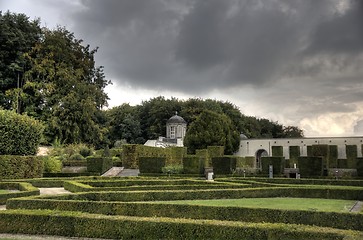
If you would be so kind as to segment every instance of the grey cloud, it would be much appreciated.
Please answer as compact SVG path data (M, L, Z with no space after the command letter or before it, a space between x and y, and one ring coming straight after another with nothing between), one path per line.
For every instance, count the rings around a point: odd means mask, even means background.
M359 135L363 135L363 120L359 120L354 127L354 134Z

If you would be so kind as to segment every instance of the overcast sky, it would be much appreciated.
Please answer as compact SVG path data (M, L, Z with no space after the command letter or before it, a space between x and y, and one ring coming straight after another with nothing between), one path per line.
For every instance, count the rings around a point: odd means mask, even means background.
M112 81L113 85L107 88L110 99L109 103L111 107L127 102L134 105L155 96L163 95L168 98L172 96L182 99L193 97L209 98L228 101L237 105L243 114L271 119L285 125L296 125L303 129L306 136L332 136L363 135L363 1L358 0L95 0L0 0L0 10L24 13L32 19L39 16L43 26L53 28L58 24L75 33L76 37L82 39L93 47L99 47L96 60L98 65L105 66L106 77Z

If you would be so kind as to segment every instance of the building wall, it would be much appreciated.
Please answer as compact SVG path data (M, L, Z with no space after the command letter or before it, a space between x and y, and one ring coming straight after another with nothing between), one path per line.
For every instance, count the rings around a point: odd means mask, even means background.
M263 149L268 153L268 156L272 156L272 146L283 146L283 154L286 159L289 159L289 146L300 146L300 152L301 156L307 156L307 146L322 144L333 145L338 145L338 159L346 159L346 152L345 145L357 145L358 157L362 157L362 151L363 137L334 137L332 138L309 138L289 139L285 138L281 139L251 139L241 140L239 150L235 155L243 157L248 156L256 156L256 151Z

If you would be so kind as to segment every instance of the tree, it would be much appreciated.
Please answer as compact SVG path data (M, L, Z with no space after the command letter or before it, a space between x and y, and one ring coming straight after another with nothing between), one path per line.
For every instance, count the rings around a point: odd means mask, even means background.
M98 122L98 116L103 106L106 106L108 98L103 89L111 82L105 79L102 67L96 67L94 59L94 55L97 51L97 49L90 50L89 45L83 47L82 40L75 39L74 34L63 28L59 27L54 30L43 29L40 41L34 46L30 52L25 55L31 66L29 70L25 73L25 78L26 82L24 88L30 91L24 91L24 98L31 99L25 108L25 111L33 113L38 118L47 122L46 136L48 137L48 142L58 138L62 143L78 143L83 142L101 146L105 139L106 130L101 128Z
M288 126L283 128L283 137L286 138L300 138L304 137L304 135L303 130L302 130L295 126Z
M238 149L239 145L239 135L231 120L226 115L207 110L206 110L201 113L193 123L191 123L188 129L184 140L184 144L188 149L189 153L194 153L196 149L204 149L210 146L225 146L225 154L232 154Z
M5 109L13 109L20 113L24 105L21 101L22 88L25 83L24 80L24 74L30 67L29 63L24 56L39 41L41 34L40 21L39 19L31 21L29 19L26 15L7 12L4 15L0 10L0 89L0 106Z

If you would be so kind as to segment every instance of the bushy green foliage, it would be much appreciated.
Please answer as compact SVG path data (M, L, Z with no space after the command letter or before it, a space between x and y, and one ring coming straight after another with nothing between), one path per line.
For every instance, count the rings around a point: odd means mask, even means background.
M281 146L273 146L271 147L272 151L272 156L275 157L279 157L283 156L283 147Z
M43 169L43 162L42 157L30 156L25 156L5 155L0 155L0 179L16 179L31 178L42 177Z
M194 154L197 149L205 149L209 146L224 146L224 150L225 154L232 154L238 149L239 145L239 135L231 121L226 115L217 113L212 111L205 110L201 113L193 123L189 125L184 141L184 145L188 148L188 153Z
M357 149L357 145L346 145L346 150L347 164L347 168L354 169L356 168Z
M84 158L81 154L77 153L72 155L69 157L69 160L83 160Z
M165 165L166 159L162 157L140 157L139 160L139 167L140 173L162 173L162 168L166 166Z
M215 175L222 174L231 174L235 172L236 168L237 157L233 156L224 156L222 157L213 157L212 160L213 171Z
M24 115L19 115L12 111L0 110L0 155L32 155L36 154L40 143L42 139L43 129L43 125L38 121L28 116Z
M55 157L45 157L43 158L44 166L44 172L47 173L52 173L61 172L62 168L62 161L61 161Z
M269 166L272 165L273 167L273 174L276 175L281 175L285 166L285 158L281 156L277 157L262 157L261 159L262 173L268 176L269 172Z
M236 167L241 168L254 168L255 166L255 157L251 157L247 156L245 157L237 157L237 160Z
M173 174L182 174L183 172L183 165L168 165L170 166L166 166L162 168L162 173L170 175Z
M322 176L323 172L323 158L321 157L311 157L307 156L309 157L299 157L298 160L298 166L300 173L302 177L321 176Z

